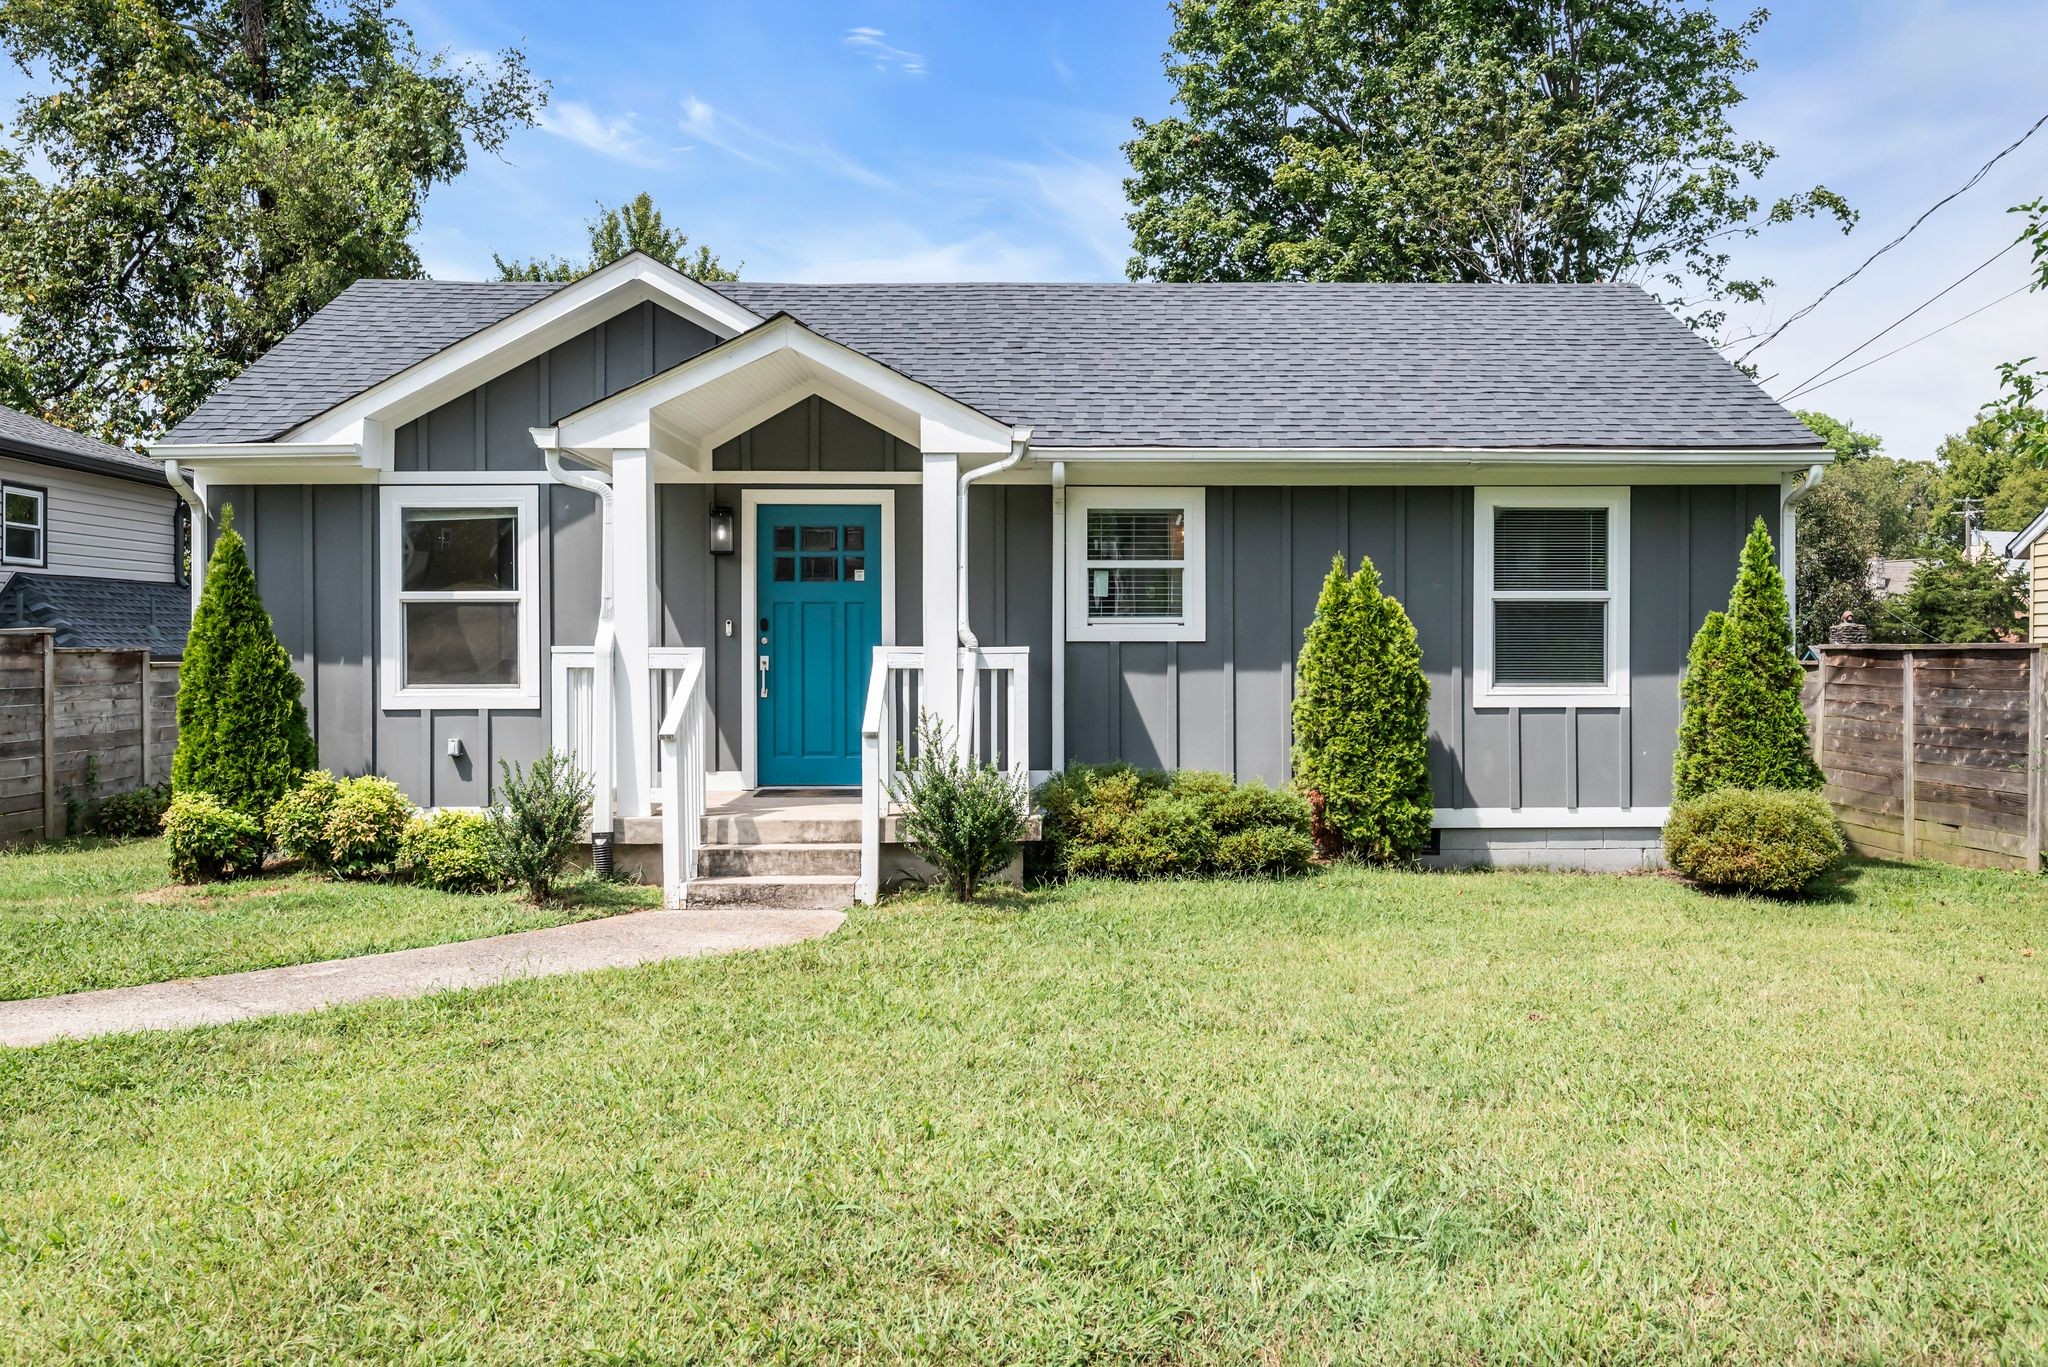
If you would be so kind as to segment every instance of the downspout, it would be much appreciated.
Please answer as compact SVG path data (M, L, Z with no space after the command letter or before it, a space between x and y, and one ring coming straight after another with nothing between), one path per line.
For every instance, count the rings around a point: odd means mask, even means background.
M987 477L1012 469L1028 458L1032 427L1012 427L1011 453L1002 459L959 476L957 483L956 548L957 586L957 640L960 647L969 651L979 650L979 642L969 626L969 583L968 548L969 495L972 484ZM964 739L971 732L967 724L977 713L978 669L967 673L965 686L960 693L960 713L956 721L958 733Z
M192 610L195 614L201 598L207 553L206 534L209 522L205 504L179 468L177 460L164 460L163 467L168 483L192 511L191 542L189 549L189 582Z
M1053 461L1052 466L1052 554L1053 581L1051 649L1051 768L1056 773L1065 771L1065 754L1066 701L1064 689L1066 646L1067 585L1066 562L1066 466L1064 461Z
M1817 463L1809 466L1803 477L1789 476L1781 495L1780 564L1795 640L1798 632L1796 576L1797 505L1805 500L1818 486L1824 474L1824 466Z
M615 768L614 697L616 642L614 620L613 491L609 483L590 474L568 471L560 462L560 449L548 444L542 448L548 473L559 484L596 495L600 510L600 604L594 639L592 693L594 706L592 846L594 871L606 878L613 872L615 833Z

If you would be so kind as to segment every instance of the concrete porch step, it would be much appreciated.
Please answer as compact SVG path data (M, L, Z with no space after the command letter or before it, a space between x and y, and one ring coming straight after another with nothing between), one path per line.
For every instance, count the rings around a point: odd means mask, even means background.
M860 846L856 843L797 842L793 843L744 843L704 845L699 847L698 874L707 877L731 877L819 875L853 877L860 871Z
M857 811L849 815L811 815L798 808L790 811L766 811L731 814L711 813L703 817L702 838L704 844L718 846L751 845L858 844L861 838L861 824Z
M749 907L833 910L851 907L855 899L856 878L849 876L825 875L757 875L696 878L689 883L685 905L696 907Z

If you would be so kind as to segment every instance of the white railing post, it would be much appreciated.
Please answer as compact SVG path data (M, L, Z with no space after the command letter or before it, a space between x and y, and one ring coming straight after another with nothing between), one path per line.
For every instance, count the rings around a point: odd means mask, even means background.
M664 905L673 908L684 906L690 882L695 877L704 808L705 781L703 748L706 711L703 652L694 649L683 665L681 680L665 711L657 732L661 767L661 826Z
M861 771L861 856L855 896L862 904L873 905L878 897L881 830L886 811L888 778L893 776L894 760L893 744L885 751L885 743L893 741L893 709L890 705L890 683L889 648L879 646L873 654L862 716Z

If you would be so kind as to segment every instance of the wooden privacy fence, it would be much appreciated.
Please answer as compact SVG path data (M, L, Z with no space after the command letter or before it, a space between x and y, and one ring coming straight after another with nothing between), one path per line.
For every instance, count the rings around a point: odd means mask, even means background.
M2048 774L2044 774L2043 745L2048 733L2048 653L2031 645L1822 646L1820 666L1808 674L1805 699L1828 797L1857 852L1884 858L1923 858L1963 865L2040 871L2048 825Z
M65 835L67 802L81 803L167 780L176 738L177 661L151 661L146 651L54 647L51 632L41 629L0 629L0 843Z

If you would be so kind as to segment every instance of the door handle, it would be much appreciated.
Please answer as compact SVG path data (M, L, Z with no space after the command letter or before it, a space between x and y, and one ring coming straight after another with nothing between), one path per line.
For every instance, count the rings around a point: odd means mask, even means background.
M757 667L759 676L759 696L764 699L768 697L768 676L770 669L770 655L762 654L757 657L758 661Z

